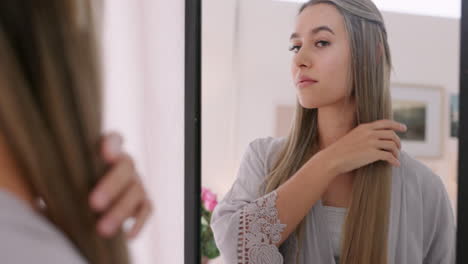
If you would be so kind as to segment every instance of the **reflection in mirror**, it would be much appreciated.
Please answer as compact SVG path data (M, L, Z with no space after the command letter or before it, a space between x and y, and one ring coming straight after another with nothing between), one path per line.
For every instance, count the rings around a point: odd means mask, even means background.
M458 144L459 40L460 2L434 4L412 0L393 5L379 1L361 0L301 1L241 0L203 0L202 37L202 199L201 245L202 261L212 263L439 263L454 263Z

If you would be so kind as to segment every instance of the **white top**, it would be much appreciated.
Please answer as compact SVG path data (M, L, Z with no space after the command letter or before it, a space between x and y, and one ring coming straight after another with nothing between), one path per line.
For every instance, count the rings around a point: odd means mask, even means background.
M45 263L50 264L85 264L87 263L68 239L52 224L44 217L35 212L23 202L19 200L14 196L0 189L0 206L1 210L0 217L0 262L7 264Z
M336 263L339 263L339 258L341 251L341 241L343 234L343 226L345 222L345 218L347 213L347 208L343 208L327 206L324 206L324 214L328 228L333 253Z

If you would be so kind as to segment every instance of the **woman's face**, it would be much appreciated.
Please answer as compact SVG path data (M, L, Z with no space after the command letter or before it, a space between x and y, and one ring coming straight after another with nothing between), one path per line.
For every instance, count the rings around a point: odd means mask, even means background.
M295 32L291 35L290 44L290 50L294 53L291 68L292 75L297 91L298 98L301 105L305 108L318 108L339 103L347 96L347 92L351 85L349 77L350 53L348 35L345 28L343 17L335 7L329 4L317 4L305 8L297 17L295 28Z

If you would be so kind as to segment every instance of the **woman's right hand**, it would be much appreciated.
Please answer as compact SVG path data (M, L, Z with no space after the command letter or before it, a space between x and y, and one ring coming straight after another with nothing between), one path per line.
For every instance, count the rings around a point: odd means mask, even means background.
M344 174L364 166L380 160L386 161L395 166L400 166L399 157L399 149L401 149L401 142L395 131L404 132L407 130L405 125L392 120L379 120L374 122L359 125L337 141L328 147L317 153L330 163L333 174L337 175Z

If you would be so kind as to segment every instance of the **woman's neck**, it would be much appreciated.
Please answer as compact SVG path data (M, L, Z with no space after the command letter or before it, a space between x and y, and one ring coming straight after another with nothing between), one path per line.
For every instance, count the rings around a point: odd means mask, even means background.
M337 141L351 131L355 127L356 115L355 116L356 111L354 101L347 103L343 100L336 104L323 107L318 109L318 129L320 149L324 149Z
M5 143L4 139L0 133L0 190L6 191L9 193L22 200L30 206L34 208L35 201L34 196L28 185L24 179L21 175L21 171L17 165L17 163Z
M35 201L34 197L23 182L17 178L15 178L10 175L6 176L7 175L2 172L0 174L0 191L5 191L26 203L26 204L32 208L35 208Z
M354 101L345 102L344 100L336 104L324 107L318 109L318 129L320 149L326 148L334 143L351 131L355 126L355 113L356 113ZM347 173L342 175L338 175L330 184L322 197L323 204L325 205L339 207L348 207L351 196L353 181L354 183L354 173Z

